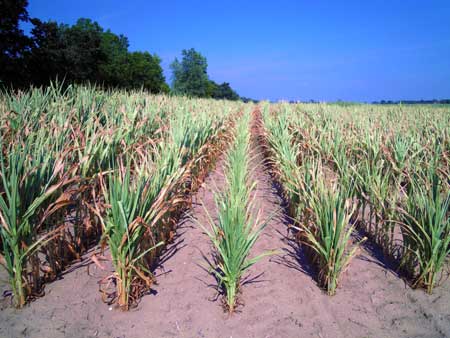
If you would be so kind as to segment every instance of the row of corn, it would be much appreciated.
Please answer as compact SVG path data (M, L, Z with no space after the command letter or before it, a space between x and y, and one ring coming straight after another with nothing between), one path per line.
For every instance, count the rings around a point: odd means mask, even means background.
M251 144L250 124L252 116L246 110L236 122L234 133L234 138L225 159L224 169L225 181L224 187L219 191L215 191L215 199L217 214L216 220L205 210L209 217L209 225L200 224L212 241L214 250L214 258L211 264L211 270L217 280L220 290L224 297L225 308L231 313L235 311L238 304L242 284L247 270L265 256L272 253L268 251L254 256L252 249L267 223L254 214L256 209L254 195L256 183L252 175L251 154L250 150Z
M196 189L215 157L229 118L241 108L239 103L149 95L144 92L104 91L93 87L53 85L47 88L35 88L25 92L0 94L0 172L0 262L7 270L15 305L21 307L29 300L41 294L45 283L54 279L72 263L82 258L88 250L100 243L110 251L115 272L109 280L116 289L108 295L109 301L117 303L125 310L138 299L153 281L151 269L165 244L173 235L175 220L181 209L189 205L190 192Z
M409 279L413 287L424 287L430 293L444 274L450 251L450 220L449 213L450 191L450 113L447 107L376 106L364 105L346 106L320 104L280 105L265 105L261 118L263 126L263 139L275 175L282 185L298 235L318 272L317 279L330 295L334 294L340 277L354 256L359 245L368 238L381 248L386 259L391 260Z

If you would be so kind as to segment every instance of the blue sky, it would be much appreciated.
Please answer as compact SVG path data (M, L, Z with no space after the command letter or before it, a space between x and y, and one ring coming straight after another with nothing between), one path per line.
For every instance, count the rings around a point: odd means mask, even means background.
M252 1L169 1L63 0L59 1L41 0L29 0L29 16L72 24L80 17L90 18L116 33L122 33L129 38L131 50L146 50L160 55L168 82L170 78L169 64L183 49L193 47L207 57L209 77L217 82L230 82L240 95L260 99L344 100L367 101L386 99L417 99L450 98L450 1L417 0L369 1L354 0L338 1Z

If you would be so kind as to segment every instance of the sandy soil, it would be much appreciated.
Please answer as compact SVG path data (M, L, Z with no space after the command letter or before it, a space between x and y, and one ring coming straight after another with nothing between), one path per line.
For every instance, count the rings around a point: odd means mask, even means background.
M430 296L419 290L411 290L393 271L377 258L376 252L367 247L352 262L343 279L335 297L329 297L317 287L311 271L297 246L286 238L287 228L281 212L281 217L273 217L254 249L254 254L269 249L280 249L280 254L265 259L251 269L250 282L244 285L240 312L230 316L224 312L217 294L215 280L206 270L205 257L211 258L210 242L197 223L188 217L181 223L176 243L170 247L161 267L156 271L159 283L152 294L145 296L137 308L126 314L102 302L97 284L100 278L108 273L90 264L90 276L85 265L74 267L59 280L46 286L46 295L21 310L15 310L4 303L0 312L0 337L40 337L45 338L68 337L144 337L148 338L171 337L234 337L238 338L253 337L375 337L450 337L450 284L447 280ZM277 210L282 210L282 203L265 169L261 166L254 171L253 178L257 180L256 201L266 216ZM205 213L201 203L214 215L213 186L220 188L223 182L220 160L216 169L198 192L191 216L206 225ZM0 287L1 292L7 289L3 282ZM261 161L261 157L256 157L255 162ZM2 270L0 278L6 276Z

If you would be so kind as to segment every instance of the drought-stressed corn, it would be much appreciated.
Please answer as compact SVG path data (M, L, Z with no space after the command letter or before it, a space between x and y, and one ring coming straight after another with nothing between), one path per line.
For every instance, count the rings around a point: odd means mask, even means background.
M199 186L198 182L213 159L214 149L226 130L227 120L240 109L241 103L151 95L141 91L106 91L90 86L65 86L53 84L46 88L33 88L25 92L0 94L0 143L1 147L0 214L1 227L0 262L8 271L15 304L20 307L29 299L42 293L41 288L44 283L52 280L76 259L82 259L83 255L103 238L108 244L116 272L117 289L112 297L123 309L127 309L150 283L152 266L164 243L173 235L174 219L189 202L189 194Z
M291 215L303 234L304 243L314 251L313 261L319 265L318 280L331 294L336 285L337 272L342 270L355 253L355 248L351 244L351 234L356 224L373 241L381 247L387 259L393 259L412 279L412 286L425 286L430 293L448 261L449 249L449 219L450 115L447 107L407 106L392 106L303 104L295 105L266 105L263 116L265 136L275 173L283 187L290 203ZM334 260L341 256L341 265Z
M225 294L226 306L230 313L235 311L238 294L240 290L242 279L246 271L263 257L272 252L266 252L250 258L250 251L267 223L259 220L252 215L253 205L251 194L255 187L255 183L251 178L249 147L250 147L250 134L249 130L250 114L246 111L237 122L235 138L227 154L225 168L225 186L222 191L216 192L215 197L218 215L216 223L210 216L209 223L210 228L203 227L214 245L215 251L215 263L212 267L220 286Z

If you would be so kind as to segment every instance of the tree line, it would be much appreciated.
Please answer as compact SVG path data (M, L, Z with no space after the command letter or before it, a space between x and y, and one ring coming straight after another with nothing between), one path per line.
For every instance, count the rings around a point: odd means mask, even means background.
M31 18L27 12L28 0L0 0L0 73L0 86L10 88L25 88L31 85L38 86L47 85L56 79L62 80L66 83L94 83L109 88L122 88L129 89L142 88L153 93L170 93L198 97L235 100L241 99L227 82L219 84L210 79L207 73L207 59L194 49L183 50L181 60L175 59L171 65L172 73L172 88L167 84L164 76L160 56L144 51L129 51L129 39L122 34L118 35L101 27L97 22L84 18L79 18L73 26L49 20L45 22L37 18ZM30 33L26 35L19 25L28 21L32 26Z
M450 104L450 99L434 99L432 100L401 100L395 101L389 100L373 101L372 104L386 105L399 104L406 104L410 105L417 104L421 105L426 104Z

